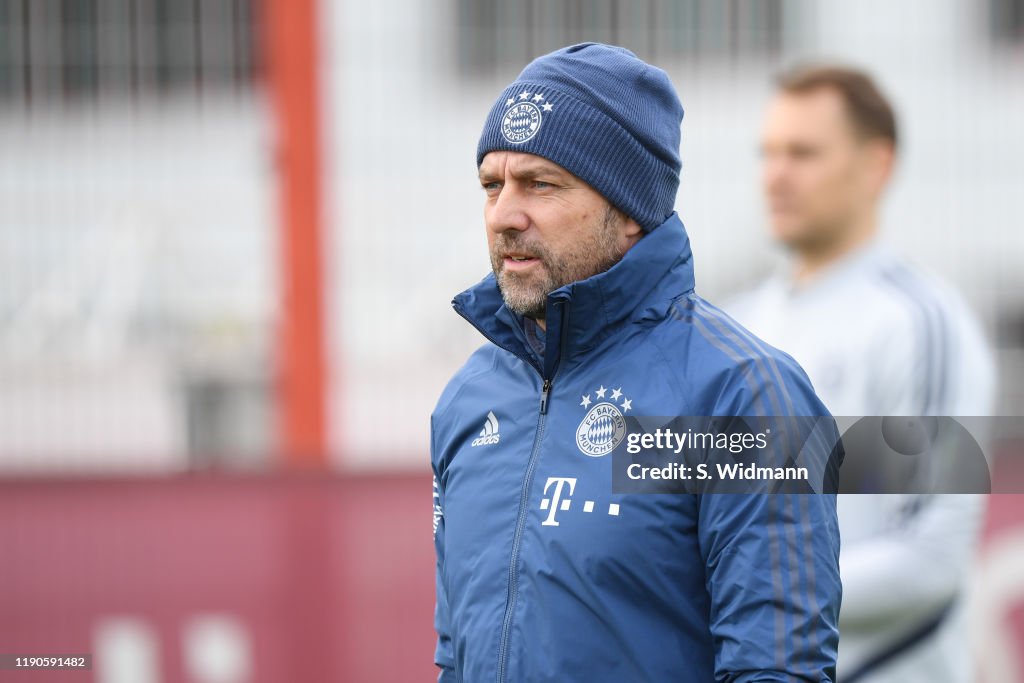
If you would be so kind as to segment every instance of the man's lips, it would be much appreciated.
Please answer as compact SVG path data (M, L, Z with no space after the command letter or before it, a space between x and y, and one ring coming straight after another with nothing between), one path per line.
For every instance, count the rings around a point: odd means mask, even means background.
M796 204L793 200L783 197L771 197L768 202L769 210L773 213L792 213L796 208Z
M538 258L524 254L506 254L503 258L503 265L506 270L515 271L522 271L530 268L540 261Z

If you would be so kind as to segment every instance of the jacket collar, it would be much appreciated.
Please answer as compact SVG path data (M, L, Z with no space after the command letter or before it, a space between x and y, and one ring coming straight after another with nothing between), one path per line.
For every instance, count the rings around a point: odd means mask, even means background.
M645 236L627 252L623 259L606 271L555 290L548 295L546 322L545 358L539 367L526 340L521 316L516 315L505 306L494 276L490 274L477 284L456 296L452 302L454 309L492 342L533 364L547 380L552 378L562 353L572 356L587 351L628 323L649 318L659 319L664 316L671 302L694 287L692 254L685 228L674 212L666 221Z

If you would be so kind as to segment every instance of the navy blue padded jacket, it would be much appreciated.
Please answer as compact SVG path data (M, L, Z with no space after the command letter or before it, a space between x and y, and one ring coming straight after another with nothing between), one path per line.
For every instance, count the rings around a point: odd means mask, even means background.
M431 419L435 544L437 556L435 623L440 680L473 682L834 681L841 590L835 495L825 494L612 494L610 457L596 441L583 438L596 407L622 415L828 415L800 367L787 355L767 345L694 293L693 261L686 231L674 213L606 272L555 290L548 298L544 352L540 355L526 340L522 319L505 308L493 275L456 297L452 304L489 342L475 352L445 388Z

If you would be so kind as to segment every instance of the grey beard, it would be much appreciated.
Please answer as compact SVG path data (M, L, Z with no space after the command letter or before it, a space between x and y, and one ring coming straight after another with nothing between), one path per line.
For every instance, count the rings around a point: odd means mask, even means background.
M577 244L567 253L555 255L539 244L532 244L520 239L521 233L509 230L500 236L491 255L492 267L506 306L515 313L536 320L544 320L546 316L546 302L549 293L565 285L582 280L607 270L620 261L623 255L618 246L618 228L621 218L610 204L590 240ZM496 252L519 247L535 255L541 263L544 272L541 280L523 277L516 273L505 272Z

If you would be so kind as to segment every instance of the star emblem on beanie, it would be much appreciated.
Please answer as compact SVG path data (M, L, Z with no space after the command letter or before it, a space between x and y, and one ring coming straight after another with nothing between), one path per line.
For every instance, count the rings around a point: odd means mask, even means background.
M524 90L516 96L510 97L506 101L506 110L501 120L500 128L502 136L509 142L513 144L521 144L531 139L539 132L543 119L543 113L551 113L555 107L550 101L546 101L546 96L541 92L534 93Z
M645 62L625 48L597 43L582 43L557 50L531 61L511 84L505 87L490 109L477 145L477 166L491 150L521 151L548 159L578 177L648 232L665 222L673 214L681 164L679 153L683 107L666 71Z

